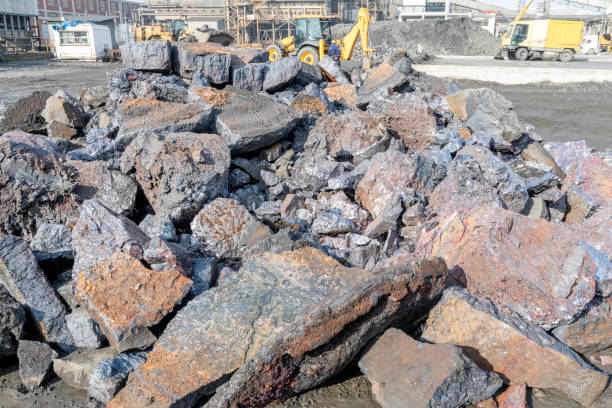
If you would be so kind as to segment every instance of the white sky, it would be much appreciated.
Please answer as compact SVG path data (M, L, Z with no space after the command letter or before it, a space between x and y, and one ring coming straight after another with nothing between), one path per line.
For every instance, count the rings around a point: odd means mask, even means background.
M492 4L511 9L518 9L518 0L480 0L486 3ZM551 9L562 9L573 8L577 10L586 10L588 9L576 8L572 7L567 5L568 4L562 1L556 2L553 0L551 0ZM534 11L536 7L537 0L535 0L532 4L529 9L530 11ZM525 3L529 0L525 0Z

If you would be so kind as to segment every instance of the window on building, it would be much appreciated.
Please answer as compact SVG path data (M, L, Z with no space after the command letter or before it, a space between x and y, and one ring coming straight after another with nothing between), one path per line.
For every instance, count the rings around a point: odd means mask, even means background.
M91 13L95 13L97 9L96 8L96 0L88 0L88 9Z
M105 14L107 10L106 9L106 0L100 0L99 3L99 10L100 14Z
M79 9L80 10L84 9L83 8L83 0L75 0L75 8Z
M59 31L60 39L60 45L89 45L88 37L88 33L85 31Z
M61 3L62 8L65 9L70 9L71 7L70 0L62 0Z
M57 6L56 0L47 0L47 5L49 8L53 8Z

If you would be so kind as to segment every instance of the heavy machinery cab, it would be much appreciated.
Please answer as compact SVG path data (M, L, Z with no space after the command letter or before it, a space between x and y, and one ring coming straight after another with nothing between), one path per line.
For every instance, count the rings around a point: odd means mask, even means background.
M269 61L275 61L288 55L296 55L302 62L312 65L316 64L325 54L333 44L337 45L340 51L342 59L347 60L351 59L354 47L358 38L361 37L362 53L369 59L373 52L368 39L368 30L370 22L369 14L366 8L360 8L356 22L349 32L340 40L332 40L331 26L334 21L332 17L317 15L303 15L295 17L295 26L294 35L282 39L267 48Z
M317 47L319 46L319 40L323 38L325 47L330 47L332 41L331 30L331 19L321 16L306 15L304 16L298 16L296 19L294 38L295 48L298 49L307 44Z
M528 24L515 24L510 28L512 28L511 39L511 45L518 45L522 43L526 40L528 36L529 26Z

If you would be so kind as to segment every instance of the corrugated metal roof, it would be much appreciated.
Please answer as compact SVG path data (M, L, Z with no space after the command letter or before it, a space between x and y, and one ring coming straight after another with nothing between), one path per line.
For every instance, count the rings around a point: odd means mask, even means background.
M0 0L0 13L9 14L17 14L34 16L38 15L37 0Z

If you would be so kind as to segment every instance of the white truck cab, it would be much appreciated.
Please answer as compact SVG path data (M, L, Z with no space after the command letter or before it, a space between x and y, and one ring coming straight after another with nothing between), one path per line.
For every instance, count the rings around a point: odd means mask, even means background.
M597 54L600 48L599 43L599 35L585 35L583 41L581 45L580 50L583 54Z

